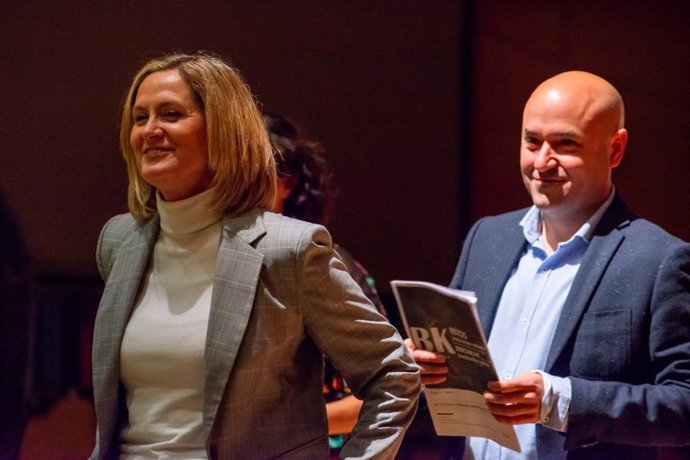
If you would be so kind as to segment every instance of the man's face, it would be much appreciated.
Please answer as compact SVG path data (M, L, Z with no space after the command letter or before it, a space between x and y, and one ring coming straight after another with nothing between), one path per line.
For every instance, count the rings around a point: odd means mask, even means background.
M523 117L520 163L523 181L535 205L548 217L567 219L587 219L607 197L611 188L611 169L619 163L620 157L612 154L612 141L618 130L611 130L610 126L586 97L564 93L557 90L549 90L533 94L526 106Z

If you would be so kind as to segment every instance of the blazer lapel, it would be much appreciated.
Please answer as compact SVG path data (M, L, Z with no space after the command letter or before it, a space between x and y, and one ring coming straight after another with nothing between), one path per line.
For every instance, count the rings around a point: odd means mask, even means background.
M492 327L504 286L511 275L518 259L522 252L526 243L524 235L519 226L517 232L511 227L509 232L501 236L500 241L496 242L502 250L488 252L494 259L481 261L488 268L489 272L483 275L484 282L480 284L483 288L481 293L477 293L479 301L483 303L483 307L478 309L478 313L485 332L485 336L488 337Z
M224 221L214 281L205 352L203 426L205 437L208 439L228 382L252 310L263 259L263 255L251 245L266 232L263 221L259 211L251 211L239 217L226 217Z
M573 334L593 295L596 287L623 240L624 236L618 229L628 225L633 215L617 194L608 210L604 215L593 236L565 302L555 333L551 348L546 363L545 370L548 371L552 368Z
M97 320L101 334L101 339L93 342L94 391L95 407L99 419L102 423L100 436L101 442L107 442L112 439L117 422L119 390L120 348L125 327L136 298L140 284L145 274L147 265L158 231L158 218L154 217L142 227L137 227L118 249L118 255L108 276L108 282L101 298Z

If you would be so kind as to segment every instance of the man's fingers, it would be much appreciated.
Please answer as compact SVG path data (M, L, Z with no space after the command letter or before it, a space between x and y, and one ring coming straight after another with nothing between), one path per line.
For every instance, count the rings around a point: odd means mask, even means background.
M526 390L524 385L519 392L514 385L501 386L505 392L493 392L489 391L484 393L484 397L488 407L497 421L513 425L527 423L534 423L539 421L541 406L541 399L537 392L533 390ZM531 387L531 385L527 385L526 387Z
M446 364L446 357L442 354L416 348L409 338L404 340L406 346L411 353L416 363L420 366L421 372L421 383L427 385L432 385L442 383L447 380L448 368Z
M500 404L536 404L540 402L540 398L537 393L533 391L521 392L514 392L501 393L487 392L484 393L484 397L487 403Z
M539 389L537 385L533 384L527 384L520 382L512 380L505 380L501 381L492 381L487 384L488 389L492 392L497 393L510 393L529 392L527 391L535 392Z
M419 362L444 363L446 362L446 358L443 354L425 350L421 349L417 349L411 339L407 338L404 342L406 346L411 353L414 359Z
M498 422L511 425L517 425L521 424L534 423L538 422L538 419L531 415L526 414L519 416L511 417L507 417L496 415L493 416Z
M540 409L538 405L534 404L499 404L487 403L487 405L492 414L499 422L511 424L534 423L539 421Z
M422 375L440 375L447 376L449 370L447 366L444 364L427 363L423 362L416 363L420 366Z
M412 354L413 357L418 364L426 363L439 364L444 364L446 361L446 357L442 354L437 353L429 351L416 349Z
M427 385L431 385L443 383L447 380L447 374L426 374L422 373L421 380L422 384Z

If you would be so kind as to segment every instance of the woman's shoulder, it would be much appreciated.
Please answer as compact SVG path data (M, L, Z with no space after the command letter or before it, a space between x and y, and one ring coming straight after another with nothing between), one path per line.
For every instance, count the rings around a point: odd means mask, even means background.
M284 248L293 247L303 248L315 244L319 246L330 246L332 242L329 232L324 226L304 221L268 211L264 211L261 215L262 224L265 232L262 241L264 245L284 247Z
M112 229L123 228L125 229L136 225L137 221L131 213L124 213L113 216L105 223L104 228L108 228Z
M139 221L132 214L124 213L110 218L103 226L98 241L98 251L108 250L112 250L120 247L133 237L138 238L150 239L155 236L155 233L158 226L158 219L157 215L146 221Z
M132 214L128 213L112 216L104 225L101 232L101 237L107 236L114 239L124 238L131 233L147 225L149 221L142 222L137 220Z
M311 234L323 232L327 232L326 228L322 225L309 222L286 216L265 210L262 214L263 221L267 233L277 237L297 237L306 233Z

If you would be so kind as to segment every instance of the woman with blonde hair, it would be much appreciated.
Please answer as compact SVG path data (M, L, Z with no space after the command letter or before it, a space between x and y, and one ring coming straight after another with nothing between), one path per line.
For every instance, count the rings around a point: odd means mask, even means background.
M350 276L335 252L326 228L269 212L275 196L276 173L270 141L255 100L237 71L217 56L201 53L192 55L176 54L150 60L136 75L123 105L120 141L129 176L128 200L130 213L114 217L102 228L97 251L98 266L106 283L95 324L93 355L94 396L97 421L97 444L91 458L328 458L327 428L323 394L323 355L330 357L363 405L356 428L341 452L343 458L392 458L414 414L419 390L419 373L396 330L380 315Z

